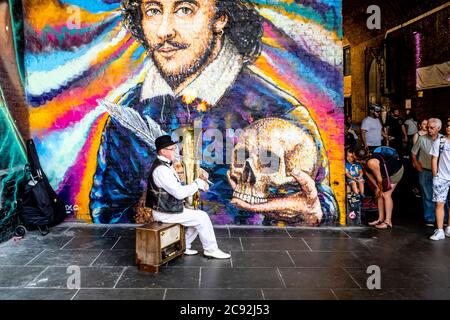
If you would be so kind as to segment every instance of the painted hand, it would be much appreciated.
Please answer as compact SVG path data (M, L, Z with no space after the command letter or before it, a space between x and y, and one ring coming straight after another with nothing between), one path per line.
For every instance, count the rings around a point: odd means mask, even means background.
M201 168L199 170L199 178L200 178L206 181L207 180L209 179L209 175L207 171Z
M231 203L238 207L251 212L266 213L275 213L281 218L283 217L290 218L301 215L305 222L310 225L316 225L322 220L323 214L316 187L315 182L310 176L302 171L291 173L301 188L303 190L289 196L274 198L268 198L266 203L258 203L252 204L235 197L231 201ZM229 171L227 174L228 180L233 190L236 188L236 184L230 176Z

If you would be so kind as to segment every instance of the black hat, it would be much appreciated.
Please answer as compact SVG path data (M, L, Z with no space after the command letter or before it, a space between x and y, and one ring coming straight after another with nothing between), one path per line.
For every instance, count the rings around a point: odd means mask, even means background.
M177 142L172 141L170 136L168 135L165 135L158 137L155 141L156 150L158 151L165 148L170 146L176 144Z

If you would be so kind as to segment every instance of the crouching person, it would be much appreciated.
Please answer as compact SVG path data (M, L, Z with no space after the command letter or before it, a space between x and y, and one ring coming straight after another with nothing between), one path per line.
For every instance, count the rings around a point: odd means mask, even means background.
M189 209L184 207L184 199L193 195L199 190L204 191L208 191L208 184L205 180L198 178L192 184L186 185L182 185L179 177L172 164L175 158L176 147L170 136L164 135L156 139L155 143L157 152L157 156L150 170L147 193L146 206L152 208L153 214L153 218L164 223L178 223L186 227L185 235L186 243L185 255L195 255L199 251L191 249L191 245L198 234L204 250L203 254L208 257L220 259L226 259L230 258L230 254L226 253L219 249L217 243L212 223L207 213L203 211Z

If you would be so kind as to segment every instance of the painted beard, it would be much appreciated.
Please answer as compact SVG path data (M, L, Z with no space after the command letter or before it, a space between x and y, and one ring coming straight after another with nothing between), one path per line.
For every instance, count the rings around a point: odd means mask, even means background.
M214 34L209 42L207 47L201 57L195 61L192 65L188 66L184 66L181 71L177 74L172 74L166 73L162 67L154 56L154 52L159 48L164 45L164 43L151 50L151 55L154 62L158 70L163 78L173 90L176 88L188 78L199 71L209 59L211 55L212 51L216 44L217 36ZM174 47L181 48L186 48L186 46L181 44L175 43L169 40L167 43Z

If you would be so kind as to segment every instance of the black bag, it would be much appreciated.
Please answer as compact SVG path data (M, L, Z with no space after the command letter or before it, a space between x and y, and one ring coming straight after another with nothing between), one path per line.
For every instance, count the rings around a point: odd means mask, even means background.
M54 226L62 222L66 218L65 204L57 195L51 186L46 176L42 170L33 140L27 140L26 143L29 165L27 166L28 172L30 178L26 183L21 209L21 217L26 228L31 230L37 228L41 231L42 235L46 235L49 231L49 227Z
M50 198L43 182L43 180L38 180L32 177L26 184L21 210L21 216L23 224L28 230L39 229L43 235L47 234L49 225L53 222L53 209Z

